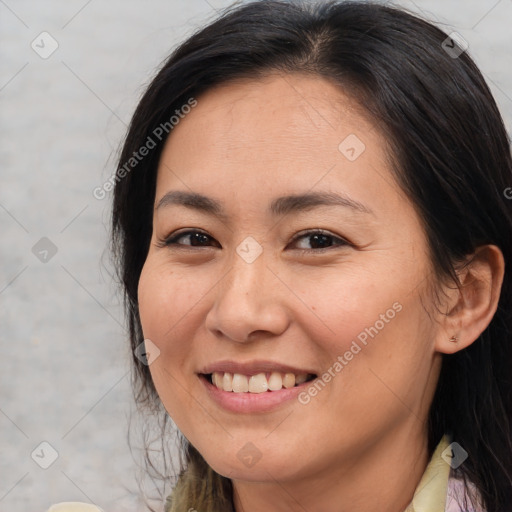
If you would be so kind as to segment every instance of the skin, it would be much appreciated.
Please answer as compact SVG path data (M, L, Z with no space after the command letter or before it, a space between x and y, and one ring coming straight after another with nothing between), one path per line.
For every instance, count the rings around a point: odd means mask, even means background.
M143 332L161 351L149 368L156 388L169 415L215 471L233 480L236 512L321 510L325 512L396 512L407 507L429 460L426 420L439 374L442 353L458 351L473 342L486 327L495 311L503 274L503 259L498 248L486 245L459 276L466 289L445 285L442 304L433 305L431 289L434 279L424 231L414 207L394 181L386 154L386 139L339 86L319 77L271 74L260 80L246 80L220 86L198 98L198 104L173 130L166 143L158 169L155 206L169 190L194 191L221 201L228 217L224 219L175 204L155 209L152 241L139 282L139 305ZM242 361L268 359L323 373L350 348L352 342L398 302L402 308L325 387L305 405L294 399L270 413L236 414L220 408L208 397L196 373L206 364L223 359ZM324 206L275 218L268 211L269 202L278 196L312 191L338 192L364 204L372 213L362 213L341 206ZM236 253L236 247L250 235L261 245L262 254L250 264ZM206 233L201 246L191 246L191 238L185 235L174 245L162 246L161 241L185 227ZM349 134L356 134L366 149L352 162L337 147ZM247 468L236 455L250 441L262 455L256 464ZM295 239L299 231L325 229L333 238L326 238L323 251L309 235ZM456 334L458 342L447 341Z

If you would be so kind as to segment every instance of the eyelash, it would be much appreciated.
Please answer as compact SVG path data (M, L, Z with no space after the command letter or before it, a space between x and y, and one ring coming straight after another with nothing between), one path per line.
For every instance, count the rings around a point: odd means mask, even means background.
M297 249L303 253L316 253L334 249L337 247L349 246L353 245L343 238L336 236L324 230L317 229L315 230L311 230L300 233L292 239L292 243L304 238L311 237L315 235L320 235L329 237L340 242L336 245L317 249ZM158 240L157 246L163 248L172 246L172 245L184 247L188 249L200 248L206 246L195 246L184 244L179 244L175 242L185 236L198 233L206 236L212 239L212 237L206 233L200 230L186 230L188 231L179 232L163 239Z

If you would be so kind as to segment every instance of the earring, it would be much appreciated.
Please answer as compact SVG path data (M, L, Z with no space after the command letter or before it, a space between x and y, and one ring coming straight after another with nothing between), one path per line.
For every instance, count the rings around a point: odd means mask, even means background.
M454 335L448 340L451 342L456 342L458 341L458 337L455 335Z

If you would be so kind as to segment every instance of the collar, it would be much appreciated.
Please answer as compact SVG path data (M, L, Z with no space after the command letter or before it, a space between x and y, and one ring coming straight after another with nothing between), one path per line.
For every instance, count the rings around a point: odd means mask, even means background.
M443 453L450 445L450 437L445 434L437 446L427 467L415 491L414 497L404 512L445 512L447 491L451 467L442 457Z

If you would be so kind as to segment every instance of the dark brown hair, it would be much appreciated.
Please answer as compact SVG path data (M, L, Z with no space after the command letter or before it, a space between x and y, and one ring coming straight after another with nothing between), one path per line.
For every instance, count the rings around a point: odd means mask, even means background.
M214 86L239 78L258 78L270 72L305 73L333 80L354 98L376 123L385 128L397 181L414 204L423 223L437 277L456 279L455 266L482 244L495 244L501 249L507 265L497 312L488 327L472 345L456 354L443 356L441 375L430 412L428 428L430 452L446 432L470 454L458 471L463 478L476 484L488 512L511 511L512 467L512 201L505 198L504 191L512 185L512 165L509 141L504 124L487 84L466 50L455 57L443 44L448 35L432 24L402 10L370 2L321 2L313 4L278 1L257 1L231 9L186 40L170 56L148 87L132 118L119 161L119 169L176 110ZM143 341L137 301L138 282L150 243L158 162L166 137L162 138L135 168L118 179L114 191L112 244L124 292L132 350ZM176 489L174 503L201 507L200 493L216 497L203 510L228 510L231 489L229 480L212 473L198 452L185 440L181 483ZM155 402L159 400L147 366L134 356L134 385L138 403ZM208 476L209 490L198 479Z

